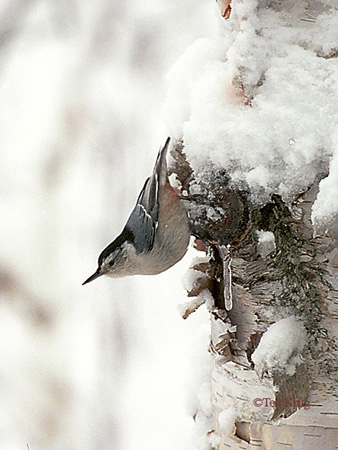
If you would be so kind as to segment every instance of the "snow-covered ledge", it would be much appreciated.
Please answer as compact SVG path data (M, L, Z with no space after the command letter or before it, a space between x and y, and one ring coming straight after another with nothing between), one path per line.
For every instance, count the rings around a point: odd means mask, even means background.
M207 248L209 265L193 269L200 273L190 291L199 296L190 312L206 299L211 315L211 347L213 366L210 377L212 410L210 414L209 448L219 449L307 450L311 448L335 449L338 441L338 250L336 241L338 228L338 63L338 6L335 1L263 0L218 1L222 13L214 36L198 41L186 51L171 71L169 95L165 106L172 135L177 140L174 170L182 183L194 232ZM203 293L207 288L212 294L215 304Z

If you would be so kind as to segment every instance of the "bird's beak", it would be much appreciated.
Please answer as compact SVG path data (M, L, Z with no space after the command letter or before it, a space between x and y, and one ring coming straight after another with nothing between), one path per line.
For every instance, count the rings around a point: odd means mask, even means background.
M101 273L99 267L96 272L92 275L83 283L81 284L84 285L94 280L103 274L102 271Z

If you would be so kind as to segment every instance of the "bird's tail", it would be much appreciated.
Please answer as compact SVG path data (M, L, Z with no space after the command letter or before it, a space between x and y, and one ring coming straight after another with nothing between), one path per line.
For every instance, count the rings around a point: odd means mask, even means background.
M146 180L137 200L137 205L139 204L143 206L147 212L152 217L155 222L158 218L158 202L160 187L162 187L169 183L167 171L167 167L166 156L168 151L170 139L169 136L166 141L164 146L160 148L153 171L152 175L148 178Z
M163 147L161 147L158 153L158 154L154 168L153 175L154 176L158 179L158 184L164 186L168 179L167 170L167 160L166 160L168 149L169 149L170 137L168 137Z

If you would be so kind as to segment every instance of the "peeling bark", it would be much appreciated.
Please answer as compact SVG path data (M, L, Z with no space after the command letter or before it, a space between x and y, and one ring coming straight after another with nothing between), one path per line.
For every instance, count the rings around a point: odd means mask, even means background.
M247 192L234 189L226 172L207 165L200 173L194 173L184 155L184 142L179 142L173 150L175 163L173 169L182 185L194 235L203 242L209 257L209 266L203 269L203 282L194 287L196 292L209 288L214 300L214 307L209 307L211 318L211 337L210 350L213 356L211 379L213 414L213 431L219 438L217 449L307 450L311 448L338 449L338 251L336 238L326 234L316 235L311 220L311 209L318 192L319 179L305 192L298 193L294 201L287 204L275 194L264 207L252 206ZM231 25L236 32L230 57L233 73L231 98L243 107L250 107L257 91L264 82L264 71L256 76L255 83L248 82L255 67L252 61L248 71L245 65L245 50L241 46L242 31L248 28L248 10L255 14L259 8L269 8L288 15L287 27L312 27L320 13L331 11L335 8L323 2L304 2L263 0L255 5L251 1L242 17L236 7L242 1L218 1L222 16L228 18L231 12ZM263 370L256 365L254 354L273 325L282 319L292 317L299 319L299 326L304 327L306 340L301 349L296 346L285 362L285 367L274 366L270 361L263 361ZM267 250L259 247L258 232L274 233L274 245ZM233 427L222 425L222 414L226 411L233 411L235 418ZM316 53L319 58L337 58L337 47ZM249 24L250 33L256 30Z
M204 240L210 255L208 273L210 290L215 300L215 306L211 312L211 351L215 358L211 377L215 427L215 432L222 437L219 449L249 449L258 448L270 450L289 448L297 450L312 448L336 448L331 445L338 440L338 398L337 394L338 326L338 284L337 280L338 252L334 241L328 237L318 236L314 238L310 220L311 206L319 188L315 185L297 199L293 205L287 206L277 196L262 209L252 209L243 241L236 237L236 244L231 249L234 305L230 311L226 311L224 299L224 278L223 263L216 244ZM301 363L297 365L294 373L289 375L281 370L270 370L259 376L251 357L267 329L280 318L292 315L300 317L307 331L307 343L301 354ZM257 228L275 233L276 251L265 258L257 253ZM223 436L219 424L219 414L228 409L234 409L238 417L235 434ZM263 402L259 405L254 405L257 398Z

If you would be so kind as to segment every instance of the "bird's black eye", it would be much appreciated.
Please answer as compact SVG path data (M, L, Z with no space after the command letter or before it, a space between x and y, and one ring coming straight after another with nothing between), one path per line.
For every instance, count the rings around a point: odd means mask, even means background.
M114 261L112 260L109 261L109 266L113 266L114 265Z

